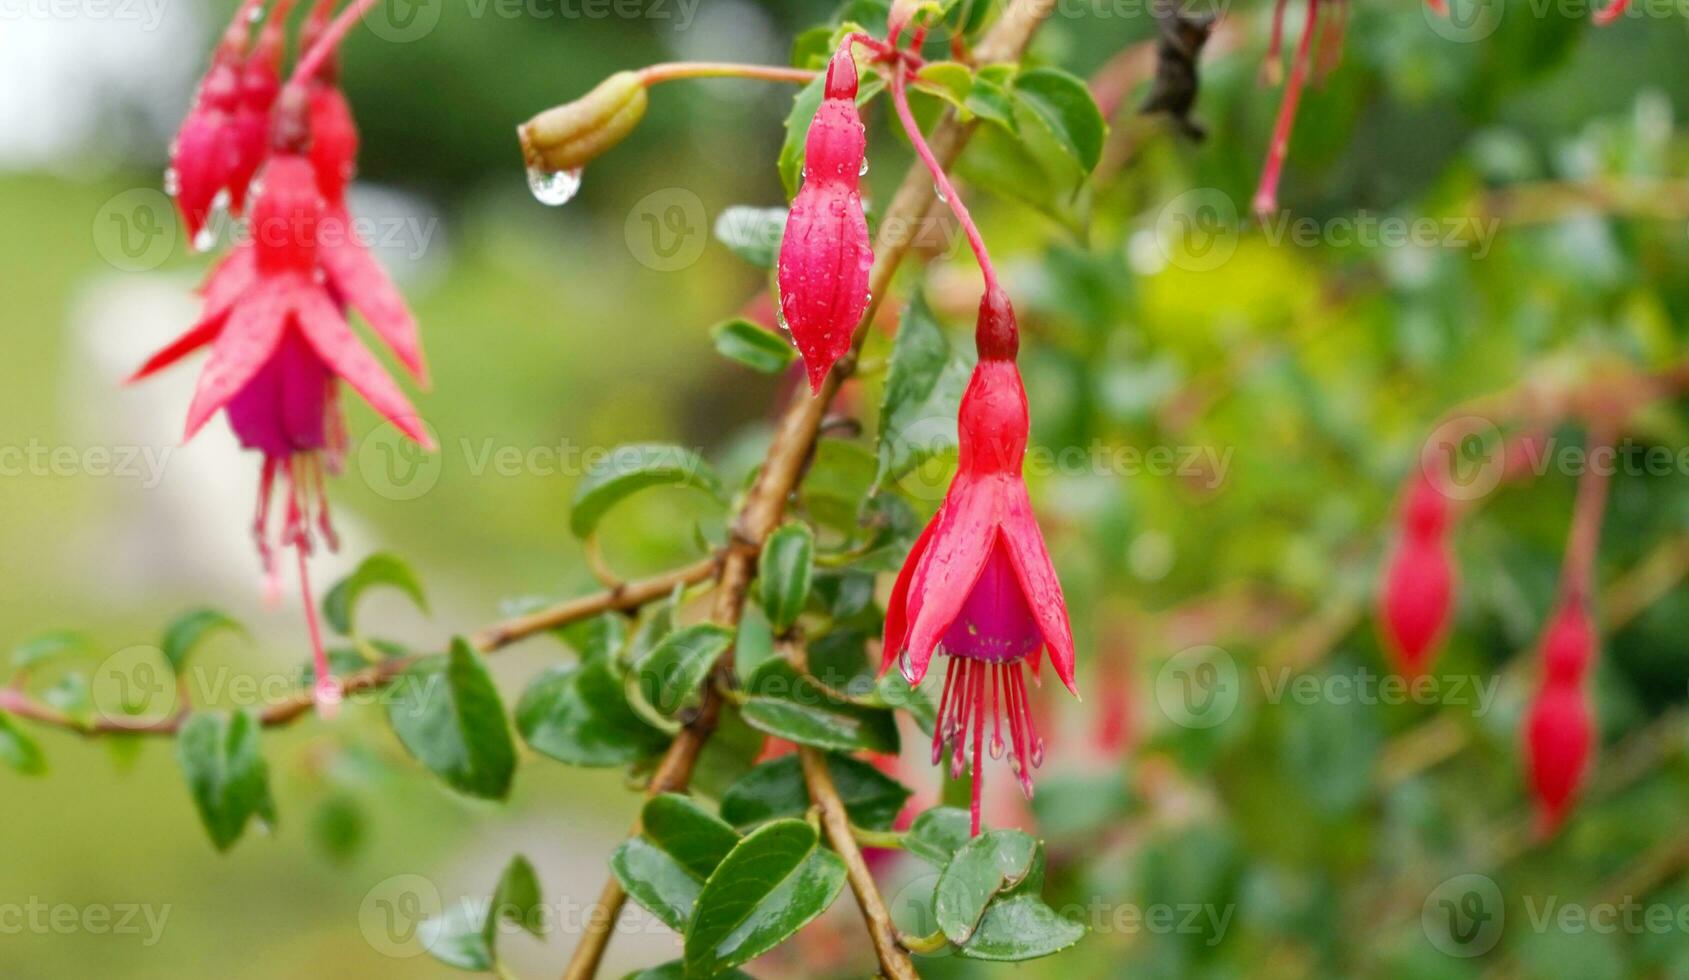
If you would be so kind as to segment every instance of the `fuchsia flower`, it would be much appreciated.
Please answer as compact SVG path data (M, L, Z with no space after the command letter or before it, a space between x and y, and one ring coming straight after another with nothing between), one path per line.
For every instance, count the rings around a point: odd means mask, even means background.
M835 361L850 349L853 334L869 301L868 279L873 257L858 187L866 149L866 134L855 104L858 87L857 72L848 40L831 59L824 84L824 98L807 132L803 184L791 206L781 246L777 272L782 314L803 358L812 390L817 392Z
M1595 638L1582 597L1570 594L1547 625L1542 643L1540 688L1527 713L1523 730L1530 786L1539 806L1539 828L1544 835L1553 832L1562 822L1582 782L1594 744L1594 725L1584 681L1595 651Z
M240 97L240 71L237 52L233 57L221 46L209 70L197 89L192 106L184 119L172 144L165 184L182 215L188 238L198 247L207 244L202 233L220 194L224 193L235 167L234 120Z
M277 77L287 0L279 0L251 67L254 81L248 112L261 112L259 154L270 154L258 172L245 240L213 270L203 289L205 304L200 321L142 365L131 380L144 378L207 344L212 348L189 409L185 438L190 438L221 409L241 444L265 457L253 530L266 573L274 581L276 545L295 548L313 649L318 706L327 713L339 701L340 689L330 674L310 592L306 563L319 534L331 550L336 542L324 492L324 471L337 470L347 442L338 400L338 383L344 381L401 431L427 449L434 445L403 392L350 329L345 311L348 304L360 311L406 367L420 378L426 372L413 319L392 282L354 236L343 198L358 145L355 124L335 84L317 73L359 12L356 6L327 28L323 26L332 0L321 0L306 33L321 33L279 96L263 94L270 78ZM268 510L277 495L285 507L278 527L272 528Z
M1448 499L1422 471L1411 481L1399 517L1399 538L1386 568L1380 594L1379 617L1386 645L1400 673L1412 677L1426 672L1446 631L1452 607L1455 575L1448 539L1451 517Z
M1030 770L1041 765L1044 746L1034 727L1021 666L1028 665L1037 678L1040 651L1047 650L1056 674L1075 695L1073 643L1065 601L1021 476L1030 423L1025 392L1014 359L1019 344L1014 314L1006 294L993 283L981 301L977 332L980 360L960 405L958 472L938 512L916 542L894 585L885 625L882 673L895 662L912 685L921 682L936 651L950 657L933 742L933 761L937 765L948 741L952 752L952 773L959 776L972 738L973 830L979 832L983 737L989 713L991 756L998 759L1004 750L1002 720L1007 716L1013 766L1026 796L1032 795Z

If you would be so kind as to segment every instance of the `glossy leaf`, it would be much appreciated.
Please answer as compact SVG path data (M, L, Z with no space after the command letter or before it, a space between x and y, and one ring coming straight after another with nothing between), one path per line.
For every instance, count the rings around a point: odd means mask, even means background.
M814 535L807 525L793 520L778 528L768 537L759 561L759 600L775 632L783 632L795 622L808 600L814 569Z
M759 765L731 787L721 799L722 818L739 827L753 826L775 819L804 816L811 803L797 755L787 755ZM825 756L827 767L853 824L874 830L890 827L911 794L910 790L869 763L845 756L830 753Z
M732 206L722 210L713 227L714 236L735 255L760 268L769 269L774 267L788 213L787 208L763 208L747 206Z
M684 931L703 883L739 841L739 835L728 825L688 797L664 793L648 801L641 814L642 835L624 842L612 856L612 870L632 898L676 931Z
M46 771L45 759L37 743L15 724L8 715L0 712L0 760L19 773L26 775L39 775Z
M874 482L876 487L898 478L931 457L955 450L957 443L957 411L971 371L969 359L954 351L925 301L919 295L906 307L893 347L881 405L877 452L878 464Z
M66 630L51 632L37 636L20 644L13 649L12 658L13 666L20 669L28 669L56 656L69 653L84 653L92 651L93 645L86 635L79 632Z
M888 712L848 711L829 706L801 704L776 698L752 697L741 708L747 723L768 734L813 747L841 751L865 750L883 752L895 752L898 745L894 720Z
M955 852L971 839L971 817L968 811L957 807L936 807L919 813L911 825L904 842L906 851L927 862L941 868L949 863Z
M821 847L815 829L803 820L785 820L771 823L741 840L710 876L698 897L695 914L685 934L684 959L688 974L708 976L746 962L775 947L828 908L845 884L845 867L834 853Z
M961 954L967 958L992 961L1023 961L1050 955L1075 945L1086 934L1085 926L1061 916L1036 895L1020 894L994 902L986 911L969 941L961 947Z
M641 693L649 704L664 715L672 715L692 700L718 658L732 645L734 633L725 627L709 622L679 628L668 634L635 668Z
M618 502L641 490L657 486L687 487L699 490L719 500L722 495L721 483L715 471L697 454L677 446L660 444L642 444L617 447L602 461L588 471L576 489L571 512L571 528L576 537L585 538L594 531L606 512Z
M360 599L370 589L383 586L393 588L407 595L418 608L427 613L428 605L421 584L408 564L392 554L376 553L365 558L353 572L334 584L322 600L323 618L335 632L347 636L355 634L355 610Z
M421 661L400 676L387 712L391 726L410 754L460 792L479 798L501 799L507 796L515 765L515 750L503 704L481 657L462 638L455 638L449 655Z
M178 617L167 626L161 642L162 651L173 671L180 672L194 649L210 635L219 631L228 631L245 635L246 631L242 625L231 617L215 609L203 608L190 611Z
M506 866L490 899L463 898L446 909L442 915L427 920L419 925L418 939L432 957L448 965L471 972L486 972L498 962L497 947L500 934L507 922L539 938L546 934L543 899L535 870L525 857L518 855Z
M252 817L269 826L275 823L276 815L269 787L267 766L260 749L260 722L251 711L234 712L210 711L197 713L187 718L177 736L177 759L187 781L193 802L215 847L225 851L239 839Z
M778 335L746 319L736 318L718 324L711 329L711 337L716 351L734 362L759 373L772 375L779 374L786 370L797 356L791 345Z
M619 681L605 662L556 667L535 678L516 707L516 724L527 744L537 751L566 764L589 767L627 765L662 752L670 737L644 722L628 707Z
M998 894L1016 886L1033 873L1038 863L1039 842L1020 830L993 830L970 839L958 849L941 874L935 894L935 913L938 925L951 942L962 945L968 942L987 907Z
M1061 147L1087 172L1095 168L1100 159L1106 131L1106 124L1085 83L1067 72L1052 68L1039 68L1019 72L1012 81L1013 91L1019 101L1050 133Z

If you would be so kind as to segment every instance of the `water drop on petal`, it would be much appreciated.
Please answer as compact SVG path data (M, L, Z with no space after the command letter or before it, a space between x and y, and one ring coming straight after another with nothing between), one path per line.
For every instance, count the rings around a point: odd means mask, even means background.
M865 156L861 161L859 166L858 173L858 177L866 176L869 171L869 161Z
M582 168L566 170L550 170L540 167L529 167L527 173L529 187L536 200L548 206L560 206L570 201L579 191L582 181Z
M197 231L193 237L192 246L196 252L207 252L215 246L217 239L217 234L213 227L208 223Z
M165 170L163 181L163 187L167 195L174 197L178 196L180 189L180 177L178 172L173 166Z

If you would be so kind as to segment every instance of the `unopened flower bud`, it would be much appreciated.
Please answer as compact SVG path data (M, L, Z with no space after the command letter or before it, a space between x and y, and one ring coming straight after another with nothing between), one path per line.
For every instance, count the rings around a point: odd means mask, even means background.
M639 75L629 70L613 74L584 96L572 102L545 110L517 128L528 168L550 171L566 171L580 168L624 139L642 119L647 103L645 87Z

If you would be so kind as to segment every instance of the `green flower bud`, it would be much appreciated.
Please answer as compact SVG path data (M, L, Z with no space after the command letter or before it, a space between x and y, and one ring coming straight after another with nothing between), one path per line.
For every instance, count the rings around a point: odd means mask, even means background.
M646 90L637 72L623 71L610 76L584 96L574 101L545 110L517 128L526 164L529 168L550 171L566 171L578 169L621 141L642 119L647 103Z

